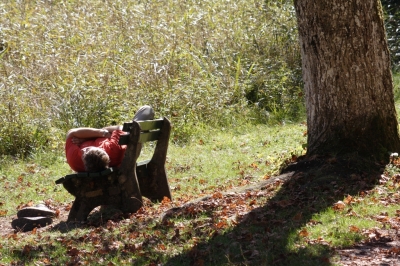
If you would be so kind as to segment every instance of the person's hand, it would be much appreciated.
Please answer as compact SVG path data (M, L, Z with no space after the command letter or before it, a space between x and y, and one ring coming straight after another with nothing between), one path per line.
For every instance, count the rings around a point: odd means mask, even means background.
M72 143L73 143L79 146L87 139L74 137L72 139Z
M111 136L111 133L109 131L105 130L103 134L103 137L108 138L112 137Z

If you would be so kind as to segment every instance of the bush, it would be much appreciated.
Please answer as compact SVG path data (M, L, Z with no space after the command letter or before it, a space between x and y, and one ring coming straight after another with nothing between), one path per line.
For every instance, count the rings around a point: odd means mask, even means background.
M266 118L271 117L275 120L280 121L287 119L298 119L304 115L304 104L300 49L298 41L297 25L295 11L291 1L267 1L265 8L265 23L259 25L257 32L264 33L255 35L260 37L254 40L254 44L247 53L253 57L249 60L249 64L253 64L250 77L246 84L246 97L250 103L254 103L260 109L264 111Z
M0 127L0 155L8 155L20 157L26 157L31 152L36 149L47 145L50 138L48 133L49 129L47 121L44 119L34 119L34 117L39 117L39 114L33 114L31 109L23 102L21 96L17 96L18 92L9 92L5 94L3 90L0 95L3 100L0 103L0 123L3 127ZM28 101L33 105L35 101Z
M21 125L24 132L40 132L50 129L65 133L71 127L88 126L99 127L109 124L118 124L131 119L136 109L145 104L150 104L156 109L156 116L166 116L171 119L173 126L172 138L178 143L187 141L203 126L225 126L250 121L265 123L272 114L279 120L298 117L301 112L303 103L301 91L299 54L293 7L291 1L258 2L240 1L136 1L131 0L101 1L59 1L7 1L0 3L0 21L2 28L0 39L4 40L0 47L2 59L0 63L0 88L4 94L12 90L14 99L1 98L1 113L8 118L3 118L3 139L15 139L14 129ZM7 154L14 150L27 151L47 145L55 145L44 137L37 138L38 134L29 136L19 136L23 141L10 150L11 145L4 142L0 152ZM13 113L7 108L9 100L14 101L21 113Z

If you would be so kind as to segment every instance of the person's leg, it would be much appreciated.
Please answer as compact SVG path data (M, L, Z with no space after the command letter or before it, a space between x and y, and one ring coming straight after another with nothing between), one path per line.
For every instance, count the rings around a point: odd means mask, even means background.
M154 111L152 107L148 105L145 105L140 108L139 109L136 113L133 119L135 121L149 120L153 120L154 118Z
M145 106L140 107L138 111L136 113L132 121L154 120L154 111L152 107L148 105L143 105ZM142 143L138 143L137 151L136 152L138 158L140 154L142 149Z

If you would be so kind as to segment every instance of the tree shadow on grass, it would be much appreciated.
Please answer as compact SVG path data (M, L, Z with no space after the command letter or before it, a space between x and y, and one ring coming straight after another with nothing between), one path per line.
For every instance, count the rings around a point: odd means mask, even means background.
M284 171L287 172L292 171L289 178L283 182L280 190L262 206L253 210L240 220L234 228L221 234L215 234L208 240L199 243L189 251L169 259L165 265L332 265L333 251L321 241L314 241L314 245L305 245L293 249L295 239L307 236L307 231L302 235L300 229L312 220L313 215L332 207L337 202L344 199L347 195L356 196L363 192L371 189L377 182L385 166L356 157L349 156L344 158L320 157L301 161L293 165L289 165Z
M109 206L100 211L100 207L95 208L87 217L87 221L83 222L73 222L61 221L57 224L53 225L50 231L58 231L62 233L66 233L75 229L90 228L90 227L94 228L102 226L106 226L108 221L119 222L129 217L129 215L124 215L119 209ZM64 218L67 219L67 217Z

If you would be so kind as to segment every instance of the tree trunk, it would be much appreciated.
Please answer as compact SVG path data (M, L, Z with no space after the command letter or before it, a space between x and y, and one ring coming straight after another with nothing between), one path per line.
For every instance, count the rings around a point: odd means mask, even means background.
M297 15L302 58L303 77L305 88L308 130L308 141L307 156L330 153L341 154L358 152L360 156L370 156L382 158L383 154L400 150L397 119L394 102L393 87L389 55L383 20L382 8L379 0L320 0L316 1L302 0L294 0Z

